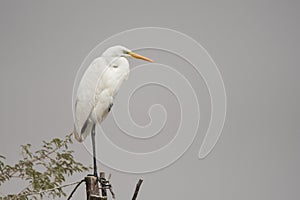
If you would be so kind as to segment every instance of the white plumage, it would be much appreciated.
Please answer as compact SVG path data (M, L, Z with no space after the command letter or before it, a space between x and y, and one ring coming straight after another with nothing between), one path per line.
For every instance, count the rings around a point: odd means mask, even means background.
M90 134L95 124L100 123L105 119L113 104L113 100L123 82L127 79L130 71L129 64L127 57L132 57L152 62L152 60L134 53L122 46L115 46L109 48L103 53L101 57L96 58L90 65L84 74L77 89L77 94L75 104L75 117L74 134L76 139L81 142Z

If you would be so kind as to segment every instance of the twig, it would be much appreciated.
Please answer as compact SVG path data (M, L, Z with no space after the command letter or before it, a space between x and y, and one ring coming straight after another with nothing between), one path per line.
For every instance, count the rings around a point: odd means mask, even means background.
M136 185L135 191L133 196L132 199L132 200L136 200L140 187L143 181L142 179L139 179L138 183Z
M80 181L75 187L67 199L68 200L70 200L72 196L80 185L81 185L81 182L82 184L85 180L84 179Z
M112 187L109 187L109 190L111 194L113 199L115 199L115 194L112 189Z
M27 186L16 195L20 195L25 192L27 188L28 188L33 184L31 183Z
M79 182L75 182L61 186L59 186L52 188L41 191L33 191L29 193L26 193L17 195L17 197L28 196L39 194L51 191L57 189L66 187L70 186L81 183Z
M30 159L32 160L28 160L23 164L29 163L33 163L37 161L45 159L45 158L54 153L62 147L58 147L58 146L56 147L51 151L46 154L36 158ZM9 177L11 177L16 173L18 172L18 169L13 169L12 171L8 171L7 173Z

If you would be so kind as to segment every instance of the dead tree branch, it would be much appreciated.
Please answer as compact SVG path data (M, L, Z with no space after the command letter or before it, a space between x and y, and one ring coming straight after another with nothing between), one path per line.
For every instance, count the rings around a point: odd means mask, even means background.
M86 180L84 179L79 182L78 183L73 190L67 199L68 200L70 200L77 189L81 184L82 183Z
M133 196L132 199L132 200L136 200L140 187L143 181L142 179L139 179L138 183L136 185L135 191Z

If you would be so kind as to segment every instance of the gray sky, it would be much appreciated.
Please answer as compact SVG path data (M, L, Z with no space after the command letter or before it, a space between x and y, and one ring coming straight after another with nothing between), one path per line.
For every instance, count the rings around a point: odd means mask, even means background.
M89 3L81 1L0 1L0 84L1 98L0 111L1 131L0 152L7 157L8 162L12 163L19 159L18 151L21 144L28 143L38 146L42 140L48 140L54 137L62 137L73 130L72 109L72 89L77 70L85 57L97 44L114 34L132 28L148 26L156 26L174 29L189 35L205 47L218 66L225 84L227 95L227 113L226 122L220 140L210 155L202 161L197 158L198 153L209 118L209 100L203 81L196 87L198 96L204 95L200 105L203 117L199 132L193 144L183 156L171 166L153 173L139 175L122 173L101 165L103 170L113 174L112 182L118 199L129 199L138 178L143 176L144 180L138 200L154 199L159 195L159 199L265 199L299 199L300 138L299 131L300 108L299 79L299 37L300 33L299 18L299 3L294 1L184 1L176 3L172 1L119 1L90 1ZM160 88L149 87L136 94L134 102L138 102L138 109L132 108L132 116L141 124L147 123L147 111L150 105L156 103L169 104L172 116L176 116L176 101L172 101L172 96ZM138 151L150 150L162 145L172 137L178 118L172 118L159 140L135 144L117 133L111 115L103 125L106 130L112 130L111 139L125 148ZM91 161L90 155L80 143L74 145L76 159L89 165ZM149 56L169 60L163 53L148 51ZM0 188L1 193L14 192L15 186L5 185ZM73 199L81 199L85 194L83 185L77 192ZM70 179L79 181L86 174L81 174ZM141 64L134 61L132 65Z

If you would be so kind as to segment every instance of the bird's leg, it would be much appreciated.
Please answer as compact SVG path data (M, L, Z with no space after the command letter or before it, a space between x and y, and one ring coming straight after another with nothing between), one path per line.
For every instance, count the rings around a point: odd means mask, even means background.
M95 138L95 123L92 128L91 137L92 137L92 141L93 155L94 175L98 179L97 169L96 158L96 153Z

